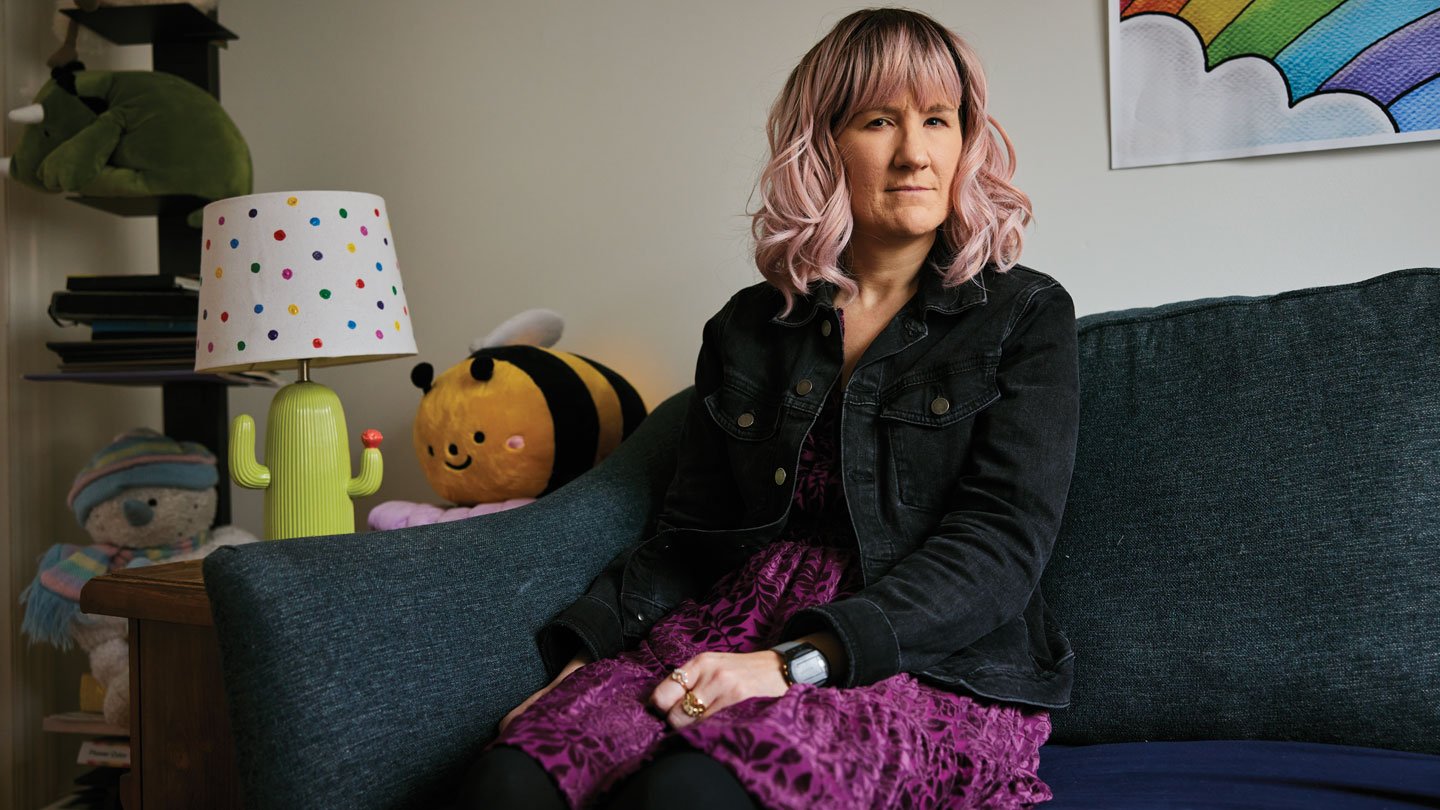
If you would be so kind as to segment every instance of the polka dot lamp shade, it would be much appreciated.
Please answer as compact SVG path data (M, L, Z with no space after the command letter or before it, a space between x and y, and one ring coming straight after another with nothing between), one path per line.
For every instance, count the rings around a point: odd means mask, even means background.
M302 358L320 366L388 359L417 353L385 201L377 195L345 191L295 191L242 196L215 201L204 208L199 313L195 371L239 371L293 368Z

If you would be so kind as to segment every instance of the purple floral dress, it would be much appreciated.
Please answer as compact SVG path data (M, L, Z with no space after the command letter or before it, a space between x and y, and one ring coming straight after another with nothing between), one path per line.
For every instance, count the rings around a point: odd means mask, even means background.
M832 395L804 444L791 515L783 534L716 582L702 601L687 599L654 625L638 647L578 669L514 719L490 745L512 745L538 760L556 781L572 808L589 807L679 738L727 766L762 807L770 808L1024 808L1054 797L1038 775L1039 749L1052 731L1047 711L1034 707L972 699L924 684L903 672L868 686L839 688L795 684L781 697L755 697L706 714L701 720L676 731L649 703L650 694L672 671L702 651L753 652L775 645L787 620L800 609L845 597L859 588L860 574L837 466L838 410Z

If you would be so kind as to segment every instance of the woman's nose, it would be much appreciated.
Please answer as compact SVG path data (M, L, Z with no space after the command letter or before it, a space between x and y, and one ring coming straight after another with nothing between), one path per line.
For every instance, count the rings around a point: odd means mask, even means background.
M900 141L897 147L896 160L898 168L913 169L923 169L929 166L928 147L923 136L923 128L907 127L902 131Z

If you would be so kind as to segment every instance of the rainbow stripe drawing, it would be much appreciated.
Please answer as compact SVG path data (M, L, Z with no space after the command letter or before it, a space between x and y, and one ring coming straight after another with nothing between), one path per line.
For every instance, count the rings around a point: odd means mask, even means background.
M1440 0L1110 0L1111 166L1117 168L1440 139Z

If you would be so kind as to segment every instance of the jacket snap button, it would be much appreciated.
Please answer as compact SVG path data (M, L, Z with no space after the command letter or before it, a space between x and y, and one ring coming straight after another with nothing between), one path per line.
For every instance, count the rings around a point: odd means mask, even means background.
M832 323L826 320L821 322L820 329L822 336L827 337L832 333Z
M637 613L636 616L637 621L643 622L644 618L642 614Z
M938 397L932 401L930 408L935 415L942 415L948 411L950 407L949 401L943 397Z
M813 385L811 381L807 379L803 379L796 385L795 389L798 394L802 396L806 395L813 390Z
M786 479L786 473L784 467L776 469L774 476L775 483L778 485L782 485Z
M737 420L738 425L743 428L747 428L753 425L755 421L755 416L751 413L747 412L740 415Z

